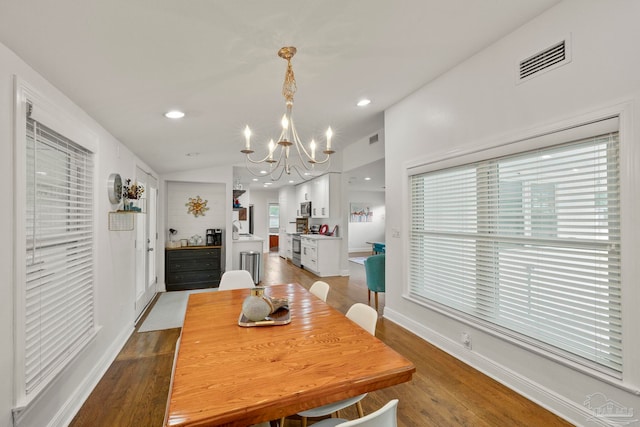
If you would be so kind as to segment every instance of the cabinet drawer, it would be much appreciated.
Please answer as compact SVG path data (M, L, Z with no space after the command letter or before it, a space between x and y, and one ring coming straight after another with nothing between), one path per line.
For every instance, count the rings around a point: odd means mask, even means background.
M209 283L213 285L218 285L221 277L220 270L215 271L181 272L173 273L169 273L166 278L166 284L186 284Z
M309 259L307 264L304 266L307 268L317 272L318 270L317 260L314 255L314 257Z
M167 266L168 272L193 271L220 270L220 264L219 260L205 259L180 259L178 260L170 260Z
M186 250L177 250L171 251L167 253L167 259L170 261L174 260L195 259L220 259L220 249L196 249L190 250L184 249Z

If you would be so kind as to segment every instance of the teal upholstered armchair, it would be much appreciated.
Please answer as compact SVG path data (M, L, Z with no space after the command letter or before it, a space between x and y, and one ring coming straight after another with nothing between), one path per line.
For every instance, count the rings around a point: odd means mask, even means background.
M366 277L366 281L368 289L368 300L370 304L371 292L374 292L375 296L375 307L378 311L378 292L385 292L385 253L381 254L375 255L366 258L364 262Z

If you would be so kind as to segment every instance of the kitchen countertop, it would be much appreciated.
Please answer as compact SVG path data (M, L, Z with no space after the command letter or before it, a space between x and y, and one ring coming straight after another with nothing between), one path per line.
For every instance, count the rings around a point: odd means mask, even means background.
M254 235L248 234L240 234L239 239L235 240L233 240L233 243L244 242L262 242L265 240L262 238Z
M303 237L316 240L328 240L332 239L333 240L338 240L342 238L340 237L334 236L330 236L318 234L300 234L301 237Z

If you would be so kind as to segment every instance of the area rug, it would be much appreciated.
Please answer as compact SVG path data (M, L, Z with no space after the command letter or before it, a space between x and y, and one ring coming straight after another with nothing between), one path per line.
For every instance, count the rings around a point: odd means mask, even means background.
M349 261L359 264L364 265L364 260L368 257L352 257L354 258L349 258Z
M193 293L216 291L217 289L208 288L208 289L166 292L161 293L158 299L141 326L137 332L144 332L182 327L187 306L188 296Z

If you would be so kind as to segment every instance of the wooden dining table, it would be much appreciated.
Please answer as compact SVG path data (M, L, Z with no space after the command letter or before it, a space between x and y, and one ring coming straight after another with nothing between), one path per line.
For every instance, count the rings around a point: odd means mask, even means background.
M165 424L169 426L246 426L264 421L273 420L328 403L409 381L415 371L415 365L297 283L267 286L264 294L276 298L287 298L289 302L290 323L277 326L242 327L238 324L243 300L251 293L248 289L190 294L176 359Z

